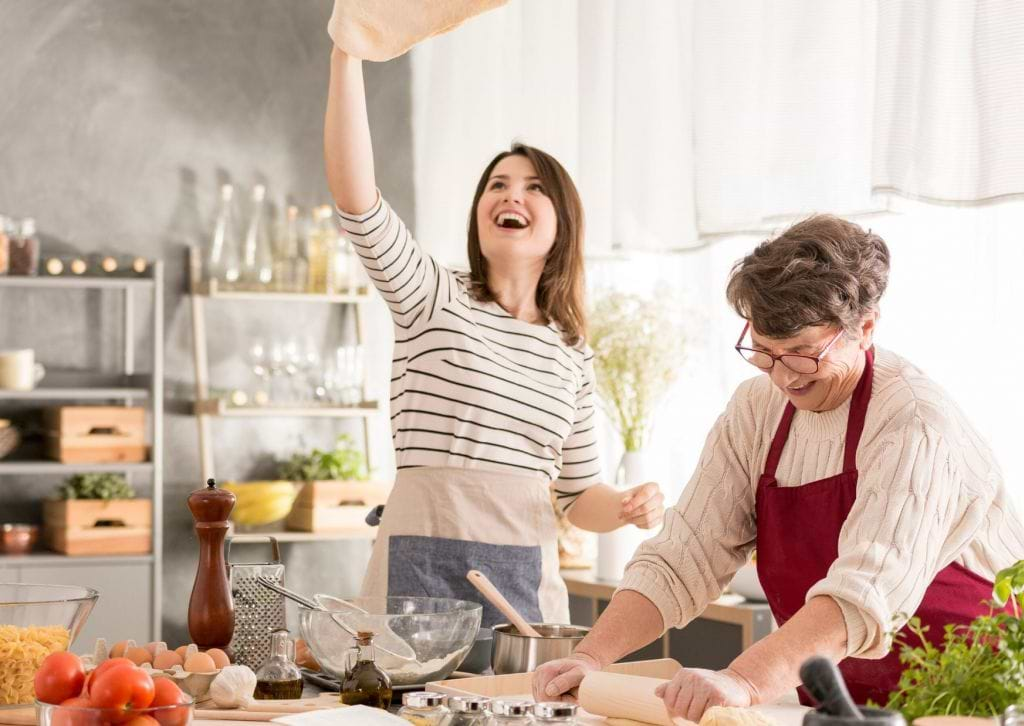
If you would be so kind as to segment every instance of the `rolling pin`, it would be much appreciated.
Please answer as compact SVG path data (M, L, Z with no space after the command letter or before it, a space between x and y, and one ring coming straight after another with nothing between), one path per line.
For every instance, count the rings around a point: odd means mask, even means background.
M655 689L667 680L661 679L596 671L587 674L578 689L578 701L580 706L590 714L617 719L625 719L663 726L696 726L693 722L681 717L670 718L662 699L655 695Z

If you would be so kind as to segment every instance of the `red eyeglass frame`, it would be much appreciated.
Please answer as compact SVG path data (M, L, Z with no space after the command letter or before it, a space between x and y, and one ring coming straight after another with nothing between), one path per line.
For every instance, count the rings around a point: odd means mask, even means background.
M827 344L817 356L813 356L789 353L778 355L765 351L741 346L744 337L751 327L751 323L747 321L734 347L738 354L747 362L760 370L767 372L772 370L776 361L780 361L788 369L796 373L806 374L817 373L820 367L821 361L842 335L844 331L840 329L837 333ZM815 371L796 371L782 359L787 357L807 359L815 362ZM742 354L744 350L754 353L769 356L772 360L772 365L766 368L757 365Z

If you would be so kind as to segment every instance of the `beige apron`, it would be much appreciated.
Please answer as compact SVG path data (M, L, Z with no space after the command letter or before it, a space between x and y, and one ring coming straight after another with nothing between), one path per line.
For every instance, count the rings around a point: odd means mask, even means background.
M482 571L529 622L569 623L567 590L559 572L556 519L547 483L536 477L457 468L418 468L401 470L387 502L362 589L363 596L413 596L450 597L483 603L483 628L508 620L481 597L465 576L471 568Z

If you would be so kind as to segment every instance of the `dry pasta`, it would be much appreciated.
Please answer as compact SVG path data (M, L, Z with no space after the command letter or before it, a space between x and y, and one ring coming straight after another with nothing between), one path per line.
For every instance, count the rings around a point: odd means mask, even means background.
M41 626L21 627L10 625L0 625L0 705L31 704L34 699L33 679L36 671L49 653L67 649L70 639L70 632L62 626Z

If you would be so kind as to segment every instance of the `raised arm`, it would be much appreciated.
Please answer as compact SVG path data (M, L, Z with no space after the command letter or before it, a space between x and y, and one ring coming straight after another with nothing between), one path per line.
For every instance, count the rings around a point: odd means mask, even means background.
M377 197L372 145L367 113L361 60L352 57L335 47L332 52L329 90L324 129L324 147L326 174L330 191L337 206L341 211L356 215L366 212L375 204Z

